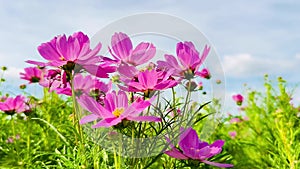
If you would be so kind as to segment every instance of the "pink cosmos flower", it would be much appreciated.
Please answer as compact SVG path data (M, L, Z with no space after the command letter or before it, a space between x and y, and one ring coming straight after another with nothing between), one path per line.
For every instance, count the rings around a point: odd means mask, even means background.
M206 45L201 55L201 57L200 58L199 53L194 46L192 42L179 42L177 45L176 51L179 62L178 63L177 59L172 55L165 54L165 60L167 61L159 61L157 62L158 66L158 68L165 69L170 69L174 70L174 76L182 77L188 79L195 77L193 76L199 74L198 70L206 58L211 48Z
M6 98L7 99L3 102L0 102L0 110L9 115L14 115L16 113L20 113L25 111L26 109L25 97L20 95L19 95L14 98L10 97Z
M18 140L21 138L20 135L21 134L16 134L15 139Z
M165 151L165 154L169 155L171 157L179 159L184 160L190 159L197 160L204 163L215 166L220 167L228 168L234 166L231 164L225 164L213 162L206 160L218 154L222 151L222 146L224 145L224 141L222 140L218 140L211 144L209 144L206 142L200 141L200 140L195 130L190 127L184 131L180 136L179 141L179 148L181 149L176 148L173 144L170 143L170 139L166 139L170 144L171 150Z
M49 92L56 91L56 92L60 92L60 91L71 87L67 80L67 77L66 72L60 69L49 69L51 70L47 70L47 73L46 71L43 79L40 83L40 85L44 87L49 88Z
M237 132L235 131L231 131L228 133L231 138L233 139L237 136Z
M245 121L249 121L249 117L247 116L243 116L243 120Z
M237 103L236 104L240 106L240 104L241 106L244 99L242 95L241 94L237 94L232 96L233 100Z
M98 119L101 119L97 124L92 126L94 128L105 127L109 127L114 126L122 122L123 120L140 121L158 122L162 120L158 117L152 116L140 116L142 111L151 105L150 100L148 101L140 100L136 101L129 105L127 96L125 92L121 91L120 90L117 94L114 90L112 93L108 93L104 101L104 106L103 106L97 102L92 98L87 96L83 96L79 98L79 102L84 108L93 114L88 115L84 117L80 120L80 124L83 124L94 121Z
M230 123L237 123L241 122L241 119L239 118L232 118L231 120L230 118Z
M196 76L197 75L201 77L206 79L210 79L211 77L211 75L208 69L206 68L202 69L200 72L196 72Z
M81 74L76 74L73 80L73 82L75 93L76 96L80 97L82 94L89 95L93 92L93 94L99 94L99 97L101 93L105 94L106 93L110 90L111 90L112 84L110 81L107 85L103 82L90 75L84 76ZM72 95L72 92L71 87L67 86L66 88L57 89L57 93L60 94L64 94L70 96Z
M203 89L203 82L200 81L198 84L198 89L201 90Z
M6 141L6 143L13 143L14 141L13 137L9 137Z
M94 49L90 49L90 42L88 36L84 34L81 32L77 32L67 38L66 35L60 35L54 38L50 41L45 43L42 43L38 48L39 53L40 53L43 58L49 61L48 65L58 67L63 66L68 64L68 62L76 63L81 65L85 65L89 63L94 64L92 63L99 62L100 58L96 56L99 51L100 51L101 47L101 43L98 43Z
M28 67L24 69L25 72L24 73L20 73L21 77L21 79L28 80L30 84L31 83L36 83L40 82L40 81L43 77L43 71L40 69L36 67Z
M154 45L150 43L144 43L146 42L139 43L133 50L133 46L132 43L130 39L125 33L119 32L120 33L116 33L112 36L111 45L112 46L109 50L111 54L116 60L116 62L121 63L126 63L135 66L143 64L147 62L153 58L156 52L156 49Z
M67 38L66 35L60 35L45 43L43 43L37 48L41 56L49 62L47 63L40 62L36 61L32 61L30 60L26 62L29 63L34 64L42 67L49 66L59 67L67 71L73 70L76 64L81 66L89 72L94 74L100 77L108 77L107 73L109 73L114 70L106 65L103 68L102 65L96 64L103 61L102 57L96 55L101 50L101 43L98 43L94 49L90 49L90 41L87 35L81 32L77 32Z
M126 84L128 87L128 89L127 90L131 92L142 92L146 93L157 90L162 90L176 86L179 83L175 80L170 78L171 72L167 72L154 70L146 70L142 72L139 72L136 81L131 81Z

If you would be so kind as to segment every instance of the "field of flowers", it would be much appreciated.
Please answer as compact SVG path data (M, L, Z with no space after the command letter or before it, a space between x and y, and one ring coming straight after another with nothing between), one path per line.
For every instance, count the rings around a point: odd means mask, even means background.
M109 51L111 56L103 56L97 55L102 48L101 41L91 50L89 37L81 32L77 32L70 36L60 35L38 46L38 51L45 62L34 61L30 60L26 61L30 66L20 73L20 78L26 80L28 84L20 86L24 94L15 96L0 92L0 168L6 169L17 168L91 168L98 169L113 168L117 169L130 168L138 169L143 168L172 168L176 169L215 168L264 169L268 168L287 169L295 169L300 168L300 106L292 103L293 95L292 90L287 88L287 84L283 78L278 78L277 82L270 81L266 74L264 82L265 92L260 92L247 88L243 93L232 96L232 101L236 106L236 112L223 116L219 116L222 106L220 100L215 98L208 102L191 99L196 95L205 95L209 88L202 82L210 80L213 75L203 64L210 53L210 46L204 44L204 49L197 49L192 42L177 42L175 54L165 54L161 61L151 62L156 53L156 45L148 42L142 42L135 46L127 35L121 32L112 35ZM26 92L26 85L43 85L43 96L39 98ZM202 138L208 120L216 125L208 137ZM5 72L7 68L3 65L1 84L5 82ZM184 96L179 96L179 91L184 91Z

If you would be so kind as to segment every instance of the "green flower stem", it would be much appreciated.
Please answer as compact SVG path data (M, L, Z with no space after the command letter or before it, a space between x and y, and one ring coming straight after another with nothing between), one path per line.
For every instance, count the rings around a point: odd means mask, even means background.
M75 134L75 141L77 145L79 144L79 153L84 154L85 152L84 144L85 144L84 136L83 134L81 125L79 123L79 117L77 115L78 112L80 112L80 110L77 102L74 88L73 79L73 75L71 72L69 76L70 78L70 83L72 92L73 108L73 124L78 133L80 137L78 141L77 134ZM83 163L84 165L87 161L84 155L83 156ZM79 143L78 142L79 140Z
M30 148L31 134L31 120L30 116L28 116L27 123L27 128L28 132L27 135L27 143L26 141L27 145L27 157L28 161L30 158L31 152L30 154L31 150L30 152L31 146Z
M11 121L11 125L13 134L13 140L14 138L13 143L16 150L17 158L18 162L19 160L19 148L15 138L16 134L15 130L15 126L14 122L15 123L12 115L10 121Z

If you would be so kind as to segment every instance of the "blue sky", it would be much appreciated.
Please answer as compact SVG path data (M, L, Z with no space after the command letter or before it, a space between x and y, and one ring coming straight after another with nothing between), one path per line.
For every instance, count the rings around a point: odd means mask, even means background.
M159 12L176 16L192 24L204 33L216 49L220 57L225 74L227 91L228 96L235 92L243 91L243 84L246 83L253 88L260 89L263 87L262 80L264 74L268 73L274 79L278 76L282 76L293 86L300 82L299 74L300 70L300 2L288 0L284 1L272 0L240 1L233 0L223 1L199 1L195 0L177 1L166 0L136 1L132 0L126 1L104 1L100 0L80 1L40 1L36 0L20 1L6 1L2 0L0 3L0 34L1 39L0 46L0 65L8 66L9 70L5 76L9 83L4 88L8 90L12 90L9 86L17 86L24 82L18 80L18 73L22 68L28 66L23 62L28 59L41 60L36 48L40 43L48 41L53 37L59 34L71 34L77 31L83 31L91 37L99 30L108 24L122 17L145 12ZM299 88L295 95L300 95ZM295 97L300 103L300 97Z

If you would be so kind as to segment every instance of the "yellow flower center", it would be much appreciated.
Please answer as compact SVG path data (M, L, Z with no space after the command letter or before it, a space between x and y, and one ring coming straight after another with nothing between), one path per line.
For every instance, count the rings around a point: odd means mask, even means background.
M117 117L118 117L124 112L124 108L117 108L111 113L114 115Z
M65 61L65 58L62 56L60 56L59 60L64 61Z

